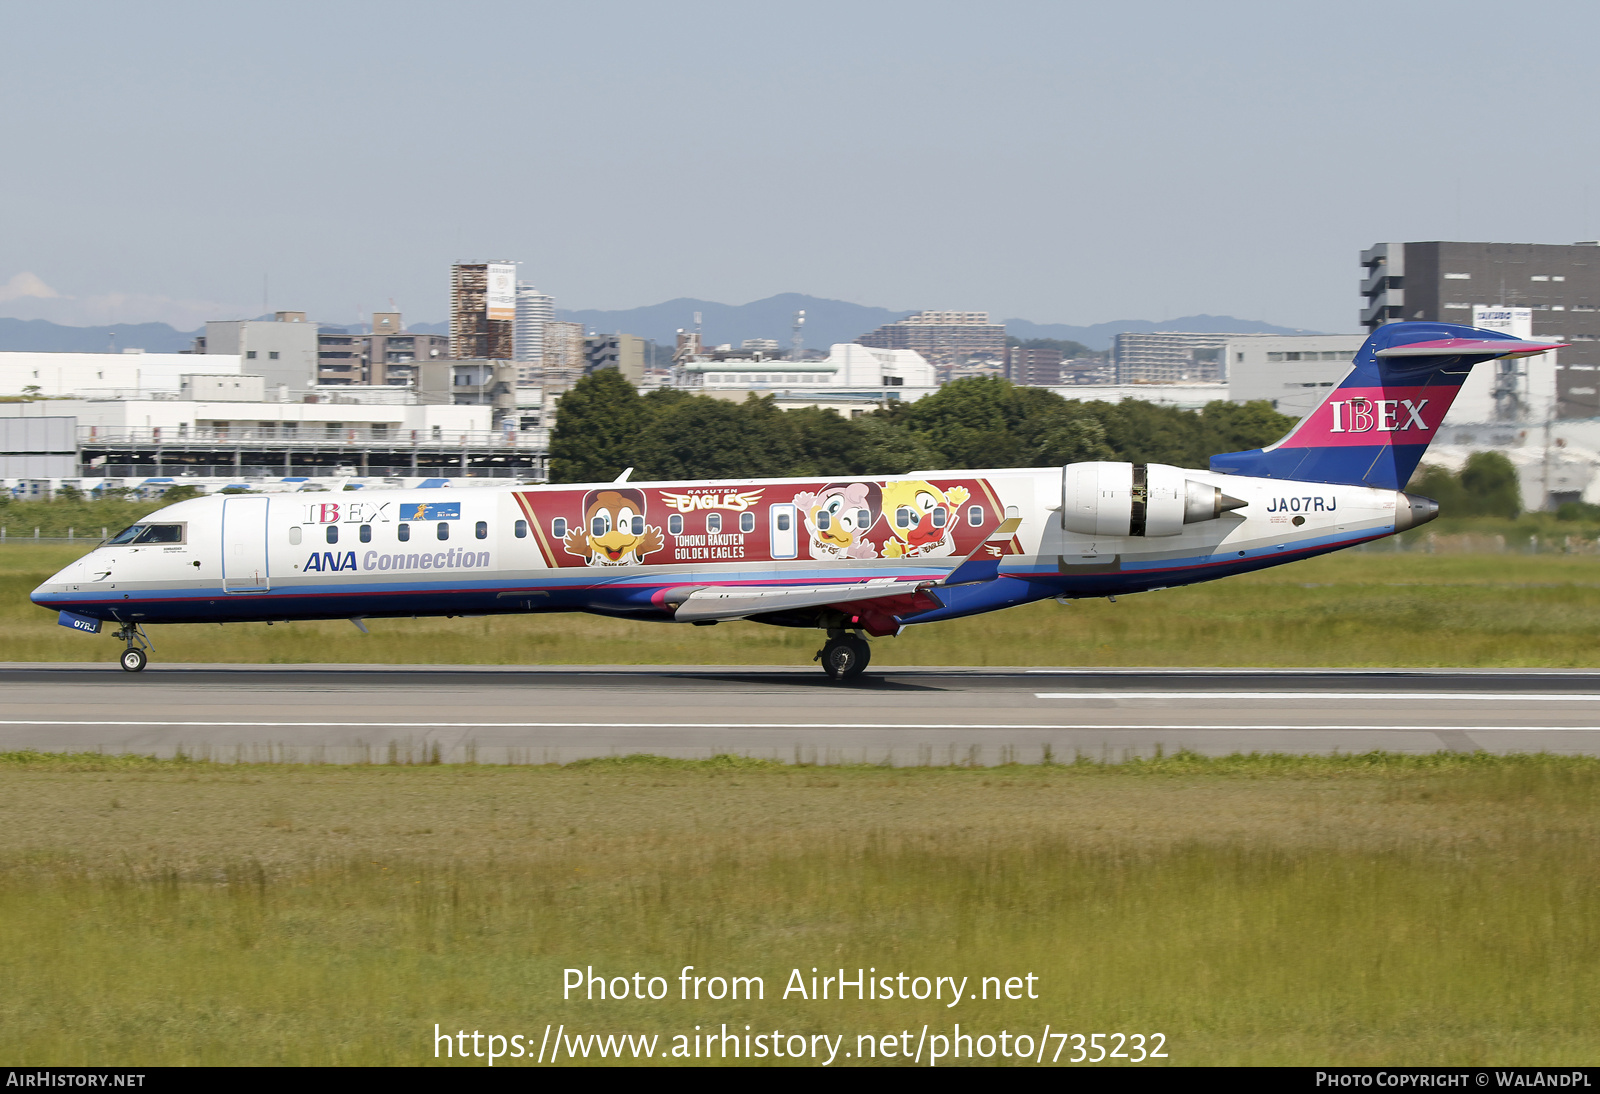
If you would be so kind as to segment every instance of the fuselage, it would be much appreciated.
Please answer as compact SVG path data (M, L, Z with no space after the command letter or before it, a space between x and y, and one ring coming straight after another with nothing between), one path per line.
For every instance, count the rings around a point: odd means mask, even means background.
M880 478L749 480L219 496L182 501L148 515L123 542L107 542L50 578L31 594L38 605L120 625L576 611L670 622L685 590L744 586L761 589L886 581L911 589L946 578L968 555L997 562L984 580L946 585L937 599L896 616L899 626L958 617L1046 598L1105 596L1187 584L1267 567L1389 535L1417 520L1408 495L1392 490L1182 470L1187 482L1219 488L1244 505L1166 535L1087 534L1064 527L1062 467L930 472ZM810 610L751 615L763 622L813 627L821 616ZM1015 533L995 543L991 538L1007 516L1021 518Z

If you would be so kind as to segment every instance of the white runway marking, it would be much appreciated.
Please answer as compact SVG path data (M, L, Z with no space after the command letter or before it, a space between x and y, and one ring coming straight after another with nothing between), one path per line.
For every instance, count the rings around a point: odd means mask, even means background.
M751 729L827 730L834 729L919 730L1280 730L1465 731L1600 732L1600 726L1540 726L1386 724L1319 724L1295 723L1238 725L1227 723L949 723L878 723L650 722L452 722L214 721L36 720L0 720L0 725L159 728L319 728L374 729L536 729L540 728Z
M1234 692L1205 691L1189 692L1169 692L1133 691L1125 692L1081 691L1077 692L1035 692L1035 698L1049 700L1090 699L1134 700L1195 700L1218 699L1241 700L1326 700L1349 699L1357 700L1464 701L1600 702L1600 694L1526 694L1391 692L1288 692L1280 691Z

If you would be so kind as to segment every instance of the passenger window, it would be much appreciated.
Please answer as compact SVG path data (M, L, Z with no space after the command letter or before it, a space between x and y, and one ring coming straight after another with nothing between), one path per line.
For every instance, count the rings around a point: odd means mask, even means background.
M440 541L447 541L450 537L450 526L448 522L437 522L436 538Z
M721 514L713 513L707 516L706 521L706 528L708 533L713 534L719 534L722 529L722 523Z
M671 514L668 519L668 529L669 533L675 536L682 534L683 528L683 518L681 514Z
M827 530L831 528L831 513L825 509L818 512L816 518L816 526L818 530Z
M598 514L591 518L591 525L590 532L591 536L597 538L608 533L610 529L608 516L602 514Z
M912 511L907 507L902 506L897 509L896 513L895 522L897 527L903 529L912 527L914 523Z
M302 528L297 525L290 527L288 533L288 540L291 545L299 545L302 540Z
M519 539L526 538L528 531L528 525L526 521L518 519L514 524L514 536Z
M645 523L643 516L634 516L631 520L631 531L633 535L640 536L644 535Z
M969 525L976 527L981 526L984 521L984 512L981 506L977 505L973 505L969 507L967 514Z
M933 519L932 522L934 528L942 528L946 526L947 520L947 509L943 506L936 506L932 512Z
M325 527L325 536L327 544L337 544L339 540L339 531L337 525L330 524Z
M567 521L563 518L555 518L552 522L551 528L553 536L558 539L564 539L567 533Z
M787 532L790 528L790 515L786 512L780 512L777 516L777 529L781 532Z
M739 530L743 533L750 533L754 531L755 521L754 513L747 511L740 514L739 519Z
M363 524L359 526L359 538L361 543L370 543L372 539L372 528L370 524Z
M858 530L863 531L869 528L872 521L871 512L865 509L856 511L856 526Z
M397 537L399 542L408 542L410 538L410 528L408 523L401 523L397 525Z
M488 534L487 526L487 522L483 521L477 521L475 527L475 537L480 540L486 539Z

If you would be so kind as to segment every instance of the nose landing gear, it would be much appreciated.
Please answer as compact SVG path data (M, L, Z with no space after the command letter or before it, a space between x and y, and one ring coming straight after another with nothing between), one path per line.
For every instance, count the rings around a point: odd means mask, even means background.
M123 624L117 631L113 632L113 637L126 641L126 647L118 659L123 671L137 673L144 669L148 660L147 651L152 648L146 636L137 624Z
M848 682L861 674L870 662L871 651L868 642L859 636L840 632L831 632L827 641L813 660L821 660L823 669L831 680L840 683Z

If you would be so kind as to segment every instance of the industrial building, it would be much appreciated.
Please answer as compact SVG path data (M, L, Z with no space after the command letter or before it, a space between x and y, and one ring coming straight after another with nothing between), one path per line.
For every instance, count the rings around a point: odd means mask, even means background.
M1009 346L1006 354L1005 377L1015 384L1047 387L1061 384L1063 354L1058 348L1042 347Z
M940 370L948 370L972 360L1003 362L1006 354L1006 334L1004 325L991 323L988 312L922 311L858 337L856 343L869 348L914 351Z
M0 405L0 478L140 478L154 476L230 476L238 478L331 474L514 477L541 482L545 474L546 433L527 434L493 428L494 407L487 405L205 402L172 400L54 400Z
M1246 334L1158 331L1118 333L1114 338L1111 357L1114 375L1118 384L1222 382L1228 379L1227 363L1219 352L1227 340L1254 337Z
M1298 417L1307 414L1323 400L1329 390L1346 376L1366 335L1272 336L1254 335L1225 338L1218 348L1220 360L1226 365L1228 396L1234 402L1265 400L1281 413Z
M194 373L239 374L241 358L236 354L210 354L202 359L190 353L148 353L133 348L117 353L87 353L18 351L0 352L0 396L35 395L44 398L71 396L106 398L178 395L184 375Z
M1558 245L1431 241L1377 244L1361 252L1360 321L1368 332L1391 321L1422 320L1470 324L1487 311L1525 311L1530 322L1520 335L1569 343L1551 361L1517 366L1523 378L1521 399L1539 399L1530 389L1543 386L1538 375L1542 368L1551 369L1556 419L1600 417L1600 241ZM1515 411L1526 420L1541 420L1551 412L1547 406L1533 405ZM1508 377L1499 385L1503 390L1518 386Z
M605 368L615 368L631 383L637 387L644 383L646 368L646 339L632 335L617 333L606 335L590 335L585 340L585 371L589 373Z
M855 343L835 344L826 358L797 361L766 357L758 352L750 356L705 355L680 361L675 368L676 386L702 394L741 399L750 393L777 395L783 405L800 398L798 405L819 405L818 397L853 393L873 403L888 400L914 401L938 389L938 376L930 363L915 351L874 349Z
M442 335L405 331L400 312L373 313L371 333L351 333L334 328L323 328L318 331L318 385L408 386L415 383L417 362L449 358L449 338Z
M316 386L320 379L319 349L316 324L307 322L304 311L277 311L273 320L208 321L205 325L205 334L196 341L196 351L209 355L237 356L243 372L262 376L269 390L281 386L294 391ZM208 366L204 371L226 371ZM203 371L191 367L188 371Z

